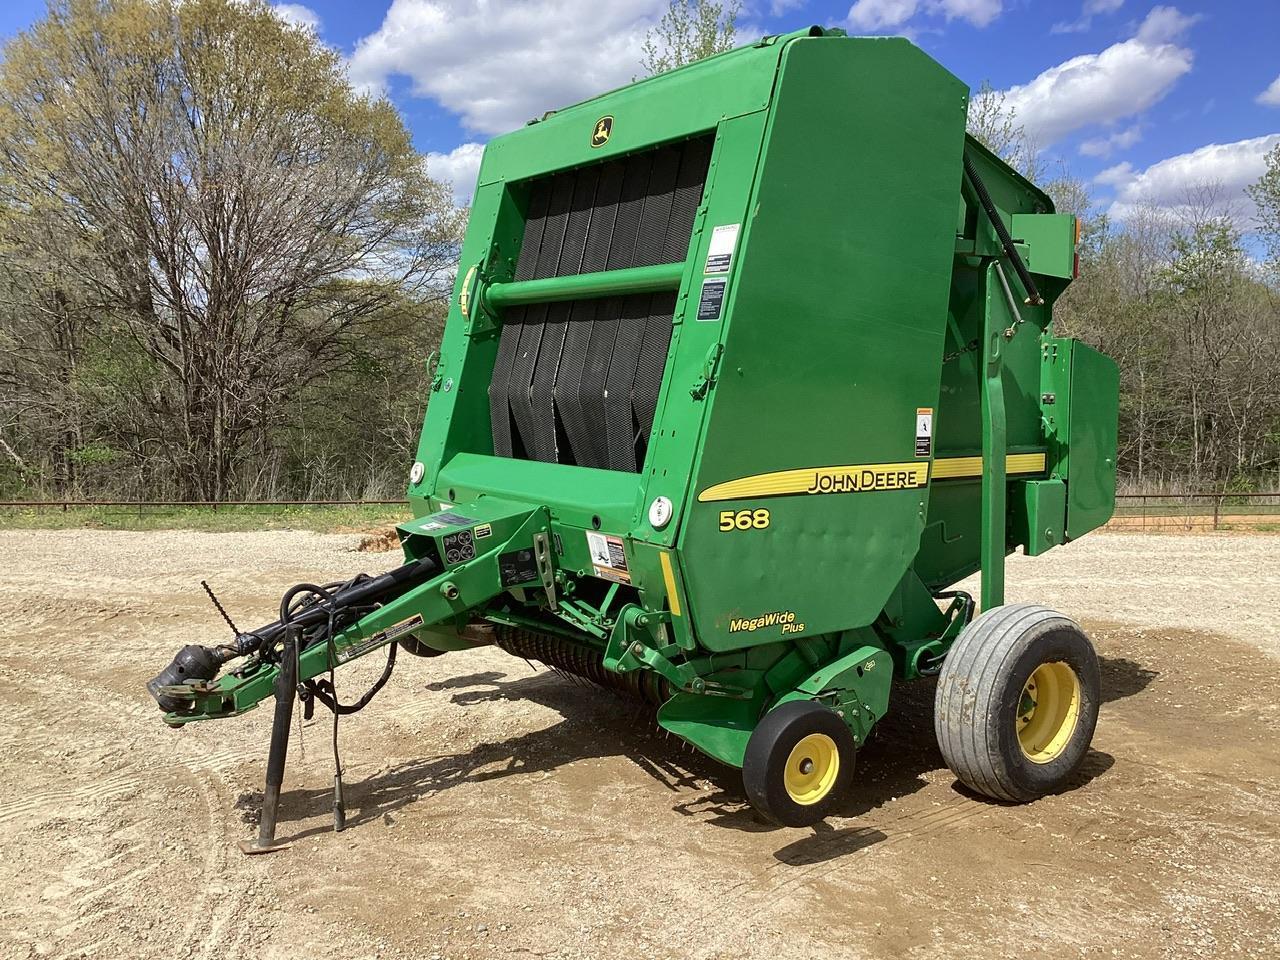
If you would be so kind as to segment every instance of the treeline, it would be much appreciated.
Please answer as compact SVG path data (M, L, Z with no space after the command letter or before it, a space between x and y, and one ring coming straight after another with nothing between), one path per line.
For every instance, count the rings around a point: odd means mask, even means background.
M1055 328L1098 347L1117 361L1121 375L1118 472L1122 487L1141 492L1212 492L1280 489L1280 266L1280 146L1268 155L1266 173L1246 191L1257 211L1246 220L1239 214L1245 198L1228 197L1218 183L1195 186L1173 207L1139 206L1117 222L1095 208L1084 183L1065 174L1046 185L1059 210L1082 217L1081 273L1055 307ZM1241 221L1256 227L1248 238L1241 234Z
M1216 212L1223 208L1213 187L1194 192L1177 213L1154 209L1133 211L1119 224L1097 215L1087 222L1081 276L1063 296L1054 315L1059 329L1093 344L1115 358L1121 370L1120 450L1119 465L1121 484L1140 491L1237 491L1280 488L1280 298L1272 275L1248 255L1232 218ZM1271 157L1273 169L1280 169L1280 151Z
M464 221L445 186L430 179L397 112L387 101L354 94L339 56L306 31L286 25L258 0L58 0L44 20L6 45L0 67L0 496L191 498L383 496L402 492L427 390L423 362L437 342Z
M353 93L338 56L304 30L286 26L260 0L57 0L44 20L5 46L0 67L0 498L380 498L402 494L428 391L427 360L437 347L464 223L445 186L430 179L392 105ZM1280 148L1251 192L1259 232L1247 243L1211 184L1193 193L1177 210L1137 209L1116 223L1096 210L1082 182L1050 175L998 93L985 86L974 99L970 129L1049 190L1061 208L1085 219L1082 273L1056 308L1059 328L1109 352L1122 368L1120 473L1125 484L1142 490L1280 488ZM645 68L651 72L733 44L733 4L729 12L671 21L648 40Z
M1082 220L1081 274L1054 307L1057 332L1079 337L1116 359L1121 375L1118 473L1122 487L1141 492L1212 492L1280 489L1280 238L1280 146L1268 154L1265 173L1240 196L1230 196L1218 182L1194 185L1173 206L1140 206L1116 221L1096 206L1087 185L1060 165L1050 164L1000 93L984 82L970 102L969 130L1025 175L1045 187L1060 212L1072 213Z

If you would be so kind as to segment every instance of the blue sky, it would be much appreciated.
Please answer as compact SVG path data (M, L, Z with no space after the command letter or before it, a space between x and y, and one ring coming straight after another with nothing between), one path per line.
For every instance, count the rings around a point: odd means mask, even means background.
M985 80L1004 92L1054 168L1062 164L1089 183L1099 205L1121 217L1140 202L1173 208L1194 187L1213 181L1246 228L1250 212L1242 188L1261 173L1264 152L1280 142L1280 2L1276 0L1182 0L1161 4L1131 0L894 0L747 0L740 30L741 42L815 23L862 33L906 34L973 88ZM658 18L666 0L486 0L483 12L474 0L311 0L305 4L276 4L282 17L314 26L322 40L348 56L353 79L368 89L384 90L398 105L435 174L453 180L459 197L468 197L484 140L531 117L628 81L639 71L638 56L645 29ZM44 0L5 0L0 6L0 35L10 36L43 14Z

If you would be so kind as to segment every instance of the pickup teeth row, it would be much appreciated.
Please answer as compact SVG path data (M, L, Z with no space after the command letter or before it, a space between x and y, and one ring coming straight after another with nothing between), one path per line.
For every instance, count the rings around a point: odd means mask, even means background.
M582 678L596 685L638 698L656 707L670 698L673 692L668 681L652 671L642 670L621 674L605 669L601 653L570 640L524 628L499 625L496 629L496 643L498 647L522 659L539 662L571 679Z

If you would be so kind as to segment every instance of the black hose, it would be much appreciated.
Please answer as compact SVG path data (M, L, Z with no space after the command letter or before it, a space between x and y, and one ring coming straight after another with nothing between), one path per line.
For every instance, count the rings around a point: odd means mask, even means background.
M360 699L351 704L344 704L338 701L336 693L330 681L323 680L315 681L308 681L307 688L313 697L337 715L351 715L366 707L390 679L396 662L397 644L393 642L389 646L387 662L380 677Z
M307 680L303 686L309 701L318 700L332 711L331 741L334 765L334 828L336 832L343 830L346 822L339 740L339 720L341 716L353 714L367 706L388 681L394 669L397 645L394 641L390 644L387 662L381 675L371 688L354 704L342 704L337 696L335 672L337 660L336 649L337 617L340 607L337 599L350 593L350 588L362 580L362 574L338 588L334 583L325 588L314 584L298 584L285 593L281 601L281 622L288 629L297 629L290 620L296 612L318 608L328 613L322 636L318 626L310 642L325 642L328 648L328 680ZM294 608L294 598L304 594L312 598L303 600ZM350 613L352 608L343 608L342 613Z
M292 602L294 597L301 593L313 594L324 599L332 606L334 599L333 594L325 588L314 584L306 583L299 583L288 590L282 597L280 603L280 622L286 624L292 621L295 612L292 608Z
M1006 255L1013 265L1028 295L1025 302L1029 305L1038 306L1043 305L1044 301L1029 271L1019 255L1001 216L984 184L967 154L963 156L964 172L972 184L981 206L996 232Z

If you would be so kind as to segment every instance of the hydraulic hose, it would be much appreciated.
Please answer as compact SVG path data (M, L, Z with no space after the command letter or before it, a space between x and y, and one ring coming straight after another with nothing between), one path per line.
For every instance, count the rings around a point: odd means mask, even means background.
M229 643L211 647L192 644L183 647L165 669L147 683L147 688L162 710L169 712L181 710L188 701L160 693L163 688L213 680L223 665L236 658L262 651L270 651L282 640L288 625L297 626L301 636L323 625L327 625L326 635L332 633L334 616L344 610L383 603L398 596L411 586L435 574L440 566L433 558L422 558L380 575L371 577L360 575L337 589L301 583L287 591L280 603L280 619L251 631L239 634ZM293 602L301 593L318 597L318 601L294 607Z
M988 191L967 154L963 158L963 168L972 185L985 214L995 230L1005 253L1014 267L1028 295L1025 302L1029 305L1038 306L1043 305L1044 301L1029 271L1017 251L1013 241Z

